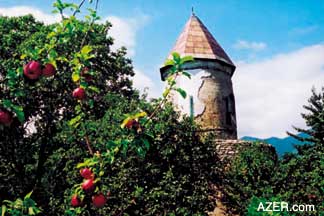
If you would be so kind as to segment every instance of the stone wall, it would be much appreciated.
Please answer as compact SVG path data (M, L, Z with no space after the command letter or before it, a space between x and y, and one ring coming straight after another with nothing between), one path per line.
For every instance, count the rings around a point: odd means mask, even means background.
M235 102L231 77L233 72L231 67L222 65L216 61L208 61L196 60L192 62L184 64L184 69L191 74L191 80L184 76L177 77L176 83L178 87L186 91L188 97L184 98L175 92L169 95L169 100L173 103L176 110L180 111L182 115L192 116L198 124L200 124L204 130L216 130L220 133L220 137L226 139L236 139L237 137Z
M227 139L229 140L221 139L215 139L216 152L220 160L229 160L231 159L240 152L245 149L250 148L253 144L253 142L241 140L233 140ZM274 147L269 144L263 143L260 145L264 146L264 151L268 152L274 156L276 155L276 151Z
M245 149L251 148L252 145L255 145L255 143L248 141L241 140L219 139L215 139L216 151L216 152L224 167L226 167L230 166L232 159L239 153ZM227 202L225 201L224 203L224 197L223 190L221 189L224 185L213 185L210 187L212 187L215 193L213 198L215 199L216 205L215 209L211 212L208 213L209 216L229 216L229 215L233 216L233 214L228 212L227 206ZM277 157L275 149L273 146L265 143L260 143L262 146L264 151L272 155L274 160L277 160ZM234 216L238 216L240 215L236 215Z

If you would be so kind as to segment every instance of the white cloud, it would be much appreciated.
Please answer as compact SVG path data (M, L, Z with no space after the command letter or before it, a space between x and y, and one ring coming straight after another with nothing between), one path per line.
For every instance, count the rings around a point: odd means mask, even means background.
M5 8L0 8L0 15L5 16L13 17L16 16L21 16L29 14L32 14L36 19L36 20L44 22L46 24L51 24L60 21L60 16L58 15L44 13L44 12L36 8L27 6L17 6L13 7Z
M267 46L267 44L263 42L251 42L244 40L239 40L232 46L236 49L243 50L243 49L247 50L258 51L264 50Z
M302 106L307 104L307 100L311 94L311 88L314 86L319 89L324 83L324 44L318 45L310 46L290 53L277 55L268 59L253 63L242 63L238 65L233 80L234 88L237 102L236 106L237 110L238 127L240 136L249 135L264 138L271 136L286 136L285 131L293 131L292 126L306 127L304 121L299 114L305 111Z
M153 79L144 73L139 70L135 69L135 75L133 79L133 83L135 88L139 90L140 90L141 93L147 92L149 98L157 98L161 96L162 88L163 90L162 82L158 82L161 80L158 78L154 82Z
M128 55L130 56L134 56L135 52L136 42L136 36L138 32L148 21L149 17L146 15L140 15L137 17L129 18L125 18L114 16L109 16L105 19L103 20L107 20L112 23L112 27L109 34L115 39L114 44L112 48L117 49L121 47L121 46L125 46L128 50Z

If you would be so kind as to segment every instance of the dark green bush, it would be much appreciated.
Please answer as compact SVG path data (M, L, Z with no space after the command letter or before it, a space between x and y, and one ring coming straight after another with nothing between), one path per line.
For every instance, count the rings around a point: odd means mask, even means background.
M141 159L131 148L126 156L118 155L113 165L106 170L107 175L102 178L102 184L107 186L111 194L106 207L96 212L101 215L205 215L208 210L212 210L213 204L209 197L211 193L208 186L211 182L215 181L217 162L212 142L208 139L203 142L194 132L196 128L190 119L185 119L179 123L177 113L173 111L172 106L168 105L158 115L155 120L156 124L148 129L156 139L150 139L150 148L145 157ZM64 210L69 208L68 200L71 195L70 187L81 179L76 166L86 155L86 148L84 144L76 142L76 137L66 129L56 138L65 143L64 147L59 148L54 154L50 156L46 164L47 169L53 171L47 173L43 179L45 195L51 198L49 204L46 208L52 216L59 211L62 215ZM116 95L108 94L105 99L106 103L110 105L103 118L97 121L90 121L86 124L96 129L90 138L95 137L94 149L104 152L107 141L126 136L127 131L121 129L120 124L123 119L123 114L139 107L145 110L152 110L151 106L143 101L126 99ZM90 207L86 207L84 213L96 211Z
M235 160L229 172L225 174L224 178L226 183L224 185L227 199L231 208L242 214L255 215L267 215L267 213L254 212L260 201L280 201L287 202L291 205L296 204L309 204L315 206L315 212L307 212L308 215L324 215L324 205L323 201L324 193L324 153L323 149L324 139L323 141L324 133L323 127L324 119L324 88L322 91L318 93L314 90L312 95L309 100L309 104L303 107L309 112L302 115L306 122L308 129L302 129L296 128L298 132L303 132L309 135L308 137L299 137L294 135L297 139L307 142L305 145L297 146L297 153L289 153L284 155L277 163L270 158L270 154L266 152L259 146L244 150ZM290 212L289 215L305 215L306 213L300 212L294 212L294 214ZM281 212L280 215L284 215L288 212Z
M275 153L271 149L264 146L264 144L255 142L248 148L244 148L238 156L232 161L231 165L224 174L223 180L224 190L226 197L226 202L228 202L230 208L232 207L231 211L243 214L249 204L251 199L253 196L270 198L273 194L272 179L276 172L277 168L277 159Z

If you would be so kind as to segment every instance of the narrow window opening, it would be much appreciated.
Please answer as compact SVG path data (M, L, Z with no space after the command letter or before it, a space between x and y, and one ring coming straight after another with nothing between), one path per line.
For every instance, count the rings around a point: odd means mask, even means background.
M194 116L194 103L193 96L190 96L189 101L190 99L190 117L193 118Z
M230 100L227 96L225 99L226 113L226 124L228 125L232 125L231 116L231 109Z
M232 126L234 123L235 125L235 105L234 96L235 95L231 94L229 96L225 98L226 114L226 124Z

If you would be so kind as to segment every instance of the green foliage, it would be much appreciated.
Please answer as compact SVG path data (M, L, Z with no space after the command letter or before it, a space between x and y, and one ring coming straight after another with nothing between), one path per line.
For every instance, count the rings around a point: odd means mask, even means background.
M243 213L250 202L250 200L253 196L262 197L271 197L273 193L272 184L272 176L274 175L277 168L277 164L275 152L272 152L270 148L266 148L260 143L256 142L247 148L241 150L242 151L234 160L231 165L226 172L225 175L223 184L225 185L224 191L229 202L235 208L232 210Z
M306 122L308 129L304 129L296 128L298 132L308 133L309 137L305 138L294 135L298 139L310 143L302 146L296 146L298 151L294 154L290 153L283 156L277 163L269 157L269 154L260 148L245 149L234 162L229 172L225 174L225 178L228 183L225 187L226 196L230 203L231 208L244 215L247 211L249 215L268 215L266 212L262 213L254 211L260 201L282 201L287 202L291 205L296 204L307 204L315 206L315 212L307 212L307 215L320 215L324 214L324 205L323 201L324 193L324 161L323 140L324 134L323 127L324 105L324 88L319 94L314 89L307 105L303 107L310 112L302 115ZM296 212L295 215L304 215L300 212ZM285 212L280 212L279 215L285 215Z
M4 205L3 204L0 212L2 216L10 215L15 216L22 216L33 215L37 215L41 213L41 209L37 207L37 205L34 200L30 198L32 194L32 191L25 196L23 200L19 198L14 201L5 200L3 201Z
M313 88L312 95L309 100L309 104L304 106L308 113L301 116L306 120L306 125L310 128L305 130L303 129L296 128L298 132L303 131L310 136L306 138L296 137L300 140L309 142L309 144L301 146L296 146L298 153L296 154L289 154L285 155L281 162L275 181L278 195L279 193L282 198L297 204L301 203L314 204L317 211L312 215L319 215L324 214L324 204L323 202L324 192L324 129L323 125L324 119L324 87L318 94Z
M172 55L173 59L168 59L164 64L164 66L168 66L169 67L167 76L166 77L167 82L168 86L163 93L163 97L166 98L172 90L176 91L184 98L186 98L187 94L186 93L183 89L176 87L176 81L179 76L183 75L189 78L190 79L191 78L190 74L183 70L183 64L194 60L192 56L188 56L180 57L179 53L173 52Z
M106 92L118 92L121 96L138 98L137 93L132 89L129 77L134 75L132 68L131 61L125 57L126 51L122 49L111 53L112 40L108 35L110 24L91 24L78 21L72 17L65 20L66 32L61 23L46 26L38 22L30 16L22 17L0 17L0 28L1 32L0 39L0 107L15 113L14 120L10 127L0 126L0 201L7 199L14 199L23 195L34 188L35 184L39 185L34 192L35 199L43 200L39 203L47 202L38 191L42 188L39 184L42 175L48 171L43 165L46 159L64 143L58 142L53 138L60 132L59 121L68 121L82 113L90 115L92 119L98 119L103 117L105 110L110 105L101 103ZM48 78L43 77L36 81L27 80L23 75L23 66L33 58L44 63L51 62L57 66L57 72L54 77ZM76 86L71 77L74 72L79 70L84 66L89 67L89 74L94 78L86 83L83 76L80 80L80 85L87 85L89 100L79 109L80 113L75 112L79 103L71 97L72 91ZM85 64L79 61L79 65L75 64L79 59L85 60ZM92 58L94 54L97 58Z
M168 105L154 116L154 124L149 124L146 130L150 132L152 137L147 137L150 146L144 157L138 157L138 152L132 148L139 145L129 143L129 147L126 152L121 150L114 152L114 162L107 161L104 170L100 177L100 181L97 185L104 194L110 193L106 206L100 210L94 209L90 203L83 208L71 209L67 211L71 214L77 211L81 211L80 215L94 214L103 215L201 215L205 215L207 210L212 210L214 203L207 197L212 194L209 188L209 183L215 181L217 164L212 142L207 139L203 143L195 133L196 127L189 118L181 122L177 120L179 116L173 111L172 106ZM49 204L46 208L51 215L58 211L63 216L63 209L69 209L69 199L75 192L72 186L82 181L78 171L80 167L90 166L91 160L75 166L87 156L85 143L79 142L75 130L64 124L62 132L57 138L66 144L59 149L47 160L46 167L54 172L46 174L43 179L47 191L51 196ZM123 113L128 113L133 110L140 109L150 113L154 110L153 106L142 100L131 100L112 94L107 94L104 102L110 105L102 119L85 121L89 128L93 128L89 134L89 139L94 140L93 147L101 153L102 158L109 158L102 155L111 149L119 146L115 143L108 140L129 140L129 131L119 127L124 118ZM100 172L93 169L98 177Z
M304 109L309 112L307 113L303 113L301 114L302 116L305 120L306 124L308 127L308 129L304 129L295 127L294 128L297 132L301 132L305 133L310 136L308 136L303 138L295 135L289 132L287 133L290 135L301 141L315 144L315 148L318 150L323 152L324 146L324 87L322 87L322 91L317 93L315 89L312 89L312 96L308 99L309 104L304 106ZM301 146L297 146L297 150L303 151L303 148ZM307 149L308 147L309 146L304 147Z

